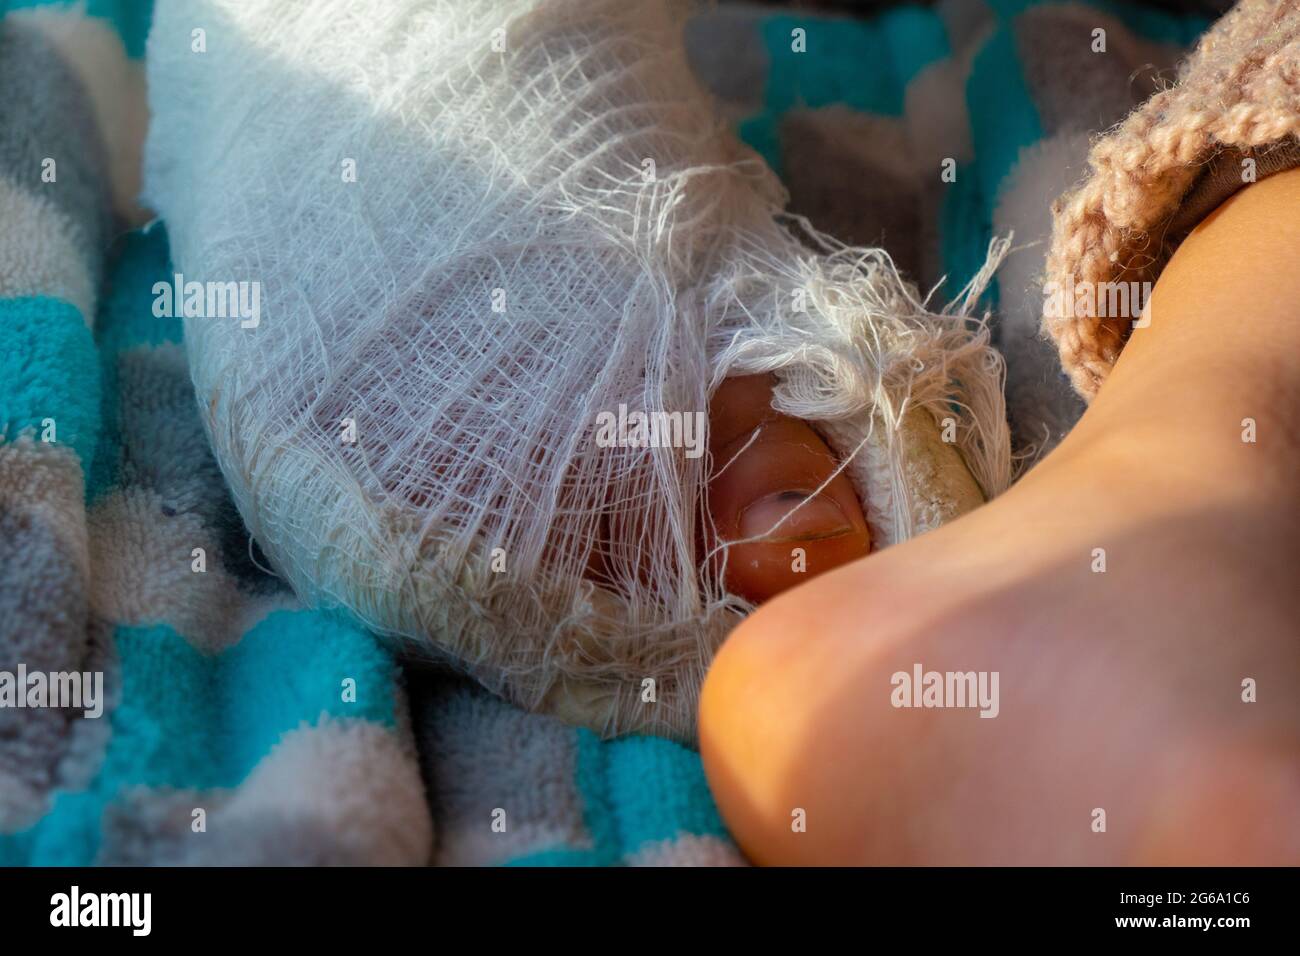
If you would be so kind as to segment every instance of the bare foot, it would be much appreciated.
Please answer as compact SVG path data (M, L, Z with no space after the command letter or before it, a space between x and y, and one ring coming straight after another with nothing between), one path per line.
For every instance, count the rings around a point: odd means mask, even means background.
M705 767L724 817L747 853L762 863L951 864L1300 863L1300 591L1300 506L1297 502L1300 325L1295 305L1300 296L1300 171L1268 177L1230 200L1182 245L1155 287L1149 327L1136 330L1100 395L1065 442L1005 496L941 529L816 579L764 606L729 637L710 671L700 706L700 739ZM931 708L908 686L918 664L924 672L985 675L989 699L963 707L946 686Z

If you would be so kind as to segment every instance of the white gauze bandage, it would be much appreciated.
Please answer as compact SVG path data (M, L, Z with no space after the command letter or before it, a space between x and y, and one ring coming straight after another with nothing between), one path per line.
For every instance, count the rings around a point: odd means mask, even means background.
M702 677L715 648L750 606L725 590L720 567L700 555L710 459L687 448L598 444L600 413L702 413L724 376L774 372L778 410L810 421L837 451L861 494L877 548L942 523L1004 488L1010 472L999 363L982 324L966 317L975 289L943 313L930 312L881 251L842 247L782 212L786 194L770 170L722 125L684 58L684 4L602 0L159 0L147 54L152 116L146 151L146 200L167 220L175 269L189 283L257 282L259 318L186 315L184 331L197 395L211 441L243 518L271 562L306 602L339 609L414 651L453 662L522 706L551 711L609 733L640 729L690 739ZM601 583L587 572L600 547Z

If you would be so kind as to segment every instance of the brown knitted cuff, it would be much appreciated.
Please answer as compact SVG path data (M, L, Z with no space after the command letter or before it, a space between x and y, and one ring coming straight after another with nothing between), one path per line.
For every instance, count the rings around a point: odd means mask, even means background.
M1243 0L1208 32L1180 70L1178 84L1155 95L1092 147L1089 156L1090 173L1080 187L1055 202L1053 234L1045 277L1049 292L1043 330L1057 343L1063 367L1079 394L1090 401L1113 365L1137 315L1109 313L1107 304L1136 302L1127 290L1149 288L1188 231L1228 196L1254 179L1300 164L1300 5L1291 0Z

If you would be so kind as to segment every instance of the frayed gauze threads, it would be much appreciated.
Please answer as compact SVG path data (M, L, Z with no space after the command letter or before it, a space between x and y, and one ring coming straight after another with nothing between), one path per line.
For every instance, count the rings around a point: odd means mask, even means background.
M982 322L967 318L985 275L948 310L931 313L882 251L848 248L783 215L784 192L771 172L721 125L684 59L685 4L615 0L389 0L361 5L339 0L159 0L148 52L153 119L146 150L146 197L168 222L174 265L188 280L261 282L261 322L255 330L221 318L186 318L186 342L204 422L243 518L275 567L307 601L340 609L418 652L454 662L512 701L612 733L638 729L691 739L699 687L712 652L750 606L724 589L720 569L698 559L710 462L674 448L597 447L596 416L624 405L651 413L707 411L710 393L729 374L776 372L778 409L812 421L846 460L879 545L902 540L967 510L1008 484L1010 466L999 361ZM586 573L596 543L604 541L602 586ZM194 28L206 30L206 54L191 51ZM355 422L356 444L339 441L343 420Z
M1155 95L1092 146L1088 159L1091 172L1082 184L1054 205L1053 235L1044 278L1056 289L1077 291L1081 301L1108 282L1154 282L1174 251L1176 236L1165 235L1182 202L1215 155L1226 148L1256 151L1300 134L1300 7L1291 0L1242 0L1209 31L1180 69L1176 85ZM1057 343L1063 367L1080 395L1091 401L1115 362L1129 332L1131 316L1096 316L1086 307L1045 313L1043 331Z

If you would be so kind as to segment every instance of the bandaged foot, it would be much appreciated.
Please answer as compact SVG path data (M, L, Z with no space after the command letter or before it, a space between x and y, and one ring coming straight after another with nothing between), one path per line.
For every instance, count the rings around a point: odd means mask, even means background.
M640 730L692 739L703 673L720 642L757 601L819 570L905 539L954 518L1005 487L1010 472L998 358L968 311L974 289L950 310L931 312L880 251L846 248L781 213L785 195L772 173L721 124L686 63L681 36L685 6L612 0L385 0L360 7L341 0L159 0L148 55L153 118L147 147L146 198L167 221L176 271L198 282L258 281L262 319L255 329L221 317L187 316L185 333L195 385L212 443L245 521L273 565L307 602L339 609L419 654L457 665L512 701L611 733ZM664 441L598 441L598 421L623 407L654 416L705 414L713 405L706 455Z

